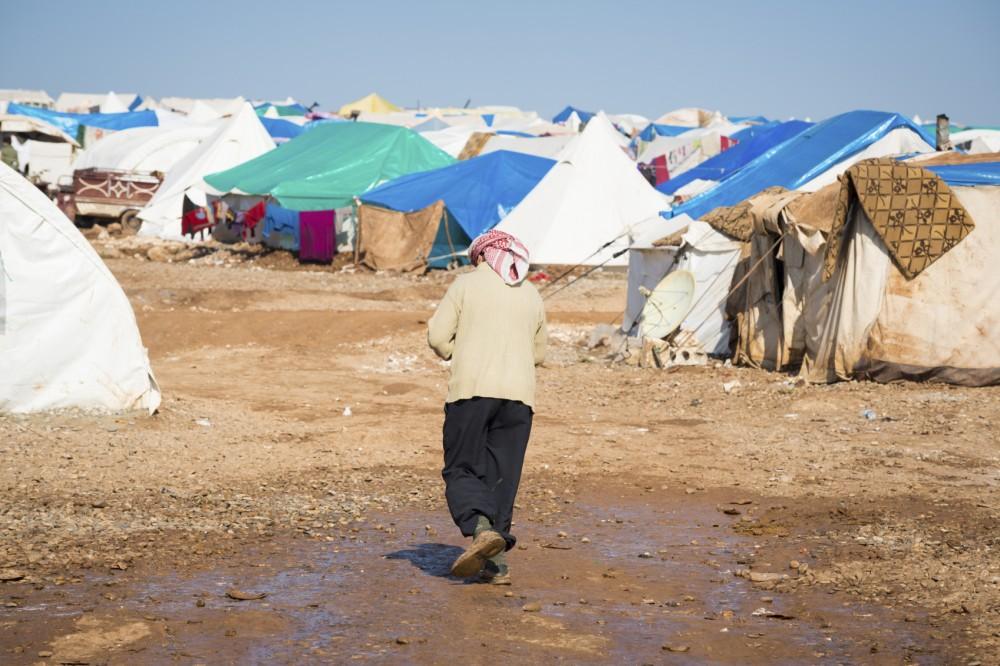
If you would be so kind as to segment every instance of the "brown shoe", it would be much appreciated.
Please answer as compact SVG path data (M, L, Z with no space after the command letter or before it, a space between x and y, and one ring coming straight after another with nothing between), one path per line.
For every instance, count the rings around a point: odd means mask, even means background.
M511 586L512 582L509 568L505 568L502 572L497 572L486 566L480 573L479 578L480 582L492 585L501 586Z
M451 575L458 577L466 578L476 575L482 568L485 560L501 552L507 546L504 538L497 532L493 530L483 530L474 539L472 543L455 561L451 567Z

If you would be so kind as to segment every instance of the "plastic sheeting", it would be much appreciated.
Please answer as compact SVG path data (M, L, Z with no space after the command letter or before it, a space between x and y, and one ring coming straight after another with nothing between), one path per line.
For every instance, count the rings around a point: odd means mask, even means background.
M0 164L0 412L25 412L73 408L107 411L145 409L151 412L159 405L161 395L154 379L130 303L113 275L90 245L59 209L39 190L7 166Z
M814 124L802 121L790 121L768 126L768 130L746 140L742 140L734 146L679 175L659 185L657 189L666 194L674 194L677 190L695 180L723 181L765 152L791 138Z
M936 174L950 185L961 186L1000 185L1000 162L988 162L984 163L973 163L950 165L930 166L926 168Z
M7 113L35 117L65 132L72 137L78 137L81 126L96 127L107 130L119 130L137 127L158 126L157 115L152 111L140 111L108 114L100 113L81 114L60 112L12 103L8 105Z
M552 122L558 124L567 122L571 117L575 113L581 122L585 123L595 116L595 113L581 110L569 105L567 105L563 110L558 113L552 118Z
M834 167L847 168L849 158L862 155L866 149L896 129L905 130L913 139L905 145L886 147L889 151L902 152L918 147L930 152L932 143L911 120L897 113L861 110L844 113L821 122L760 155L719 186L674 208L672 214L685 213L696 219L718 206L732 206L771 186L781 186L792 191L812 182L818 184L819 177L832 171Z
M355 197L383 183L403 175L448 166L456 161L452 157L409 129L394 126L357 122L321 124L270 152L228 170L206 176L205 181L215 192L275 196L283 207L299 210L329 210L351 205Z
M639 139L646 142L652 142L658 136L674 137L689 131L693 128L686 126L682 126L650 123L639 133Z
M554 160L506 151L498 151L431 171L404 176L383 185L361 196L363 202L402 212L411 212L425 208L438 200L443 200L447 209L471 239L493 227L528 194L554 165Z
M271 118L260 115L258 115L260 121L263 126L272 139L280 141L286 141L295 138L305 131L308 128L286 120Z

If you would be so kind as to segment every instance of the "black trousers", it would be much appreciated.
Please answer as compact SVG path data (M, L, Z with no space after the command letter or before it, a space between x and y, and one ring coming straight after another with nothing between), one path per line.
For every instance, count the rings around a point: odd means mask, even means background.
M531 428L533 413L530 407L518 401L477 397L446 404L443 430L444 466L442 474L446 487L446 498L452 518L464 536L473 536L479 514L487 517L507 542L507 551L514 547L516 540L510 533L514 505Z

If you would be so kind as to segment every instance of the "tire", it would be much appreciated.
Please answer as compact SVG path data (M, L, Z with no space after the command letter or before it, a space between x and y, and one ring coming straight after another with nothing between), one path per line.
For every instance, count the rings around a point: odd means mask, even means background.
M122 213L119 218L119 221L122 226L122 233L125 235L135 235L141 226L142 220L138 218L138 210L130 209Z

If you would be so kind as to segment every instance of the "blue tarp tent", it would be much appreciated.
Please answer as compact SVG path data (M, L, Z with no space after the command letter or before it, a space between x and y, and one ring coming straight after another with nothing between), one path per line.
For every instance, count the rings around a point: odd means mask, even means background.
M288 140L297 137L307 128L287 120L271 118L264 116L258 116L259 120L271 137L277 141Z
M552 118L552 123L565 123L569 118L575 112L582 122L587 123L595 114L591 112L581 110L571 106L567 106Z
M656 188L661 192L671 195L685 185L696 179L719 181L723 181L735 174L738 170L772 148L795 136L814 124L803 121L789 121L766 126L768 129L738 143L734 146L676 177L662 183Z
M7 109L8 114L27 116L39 119L65 132L72 137L79 139L80 128L84 126L89 126L112 130L121 130L135 127L158 126L158 120L155 112L149 110L145 111L103 114L97 113L81 114L55 111L28 106L10 102Z
M985 163L971 163L951 165L930 166L926 169L935 173L947 183L954 186L1000 186L1000 162L989 162ZM919 162L913 164L919 167Z
M674 216L684 213L695 219L720 206L732 206L772 186L781 186L791 190L798 188L820 175L836 164L863 150L896 128L907 128L932 146L934 141L928 137L909 119L896 113L862 110L837 115L801 132L792 138L766 151L718 186L672 209L667 215Z
M360 197L362 202L402 212L417 211L441 199L445 202L446 219L440 230L431 253L431 267L447 266L453 250L465 250L473 238L492 228L525 197L555 164L554 160L526 154L501 150L434 170L402 176L365 193Z
M663 124L650 123L639 133L639 138L643 141L651 142L658 136L677 136L696 128Z

